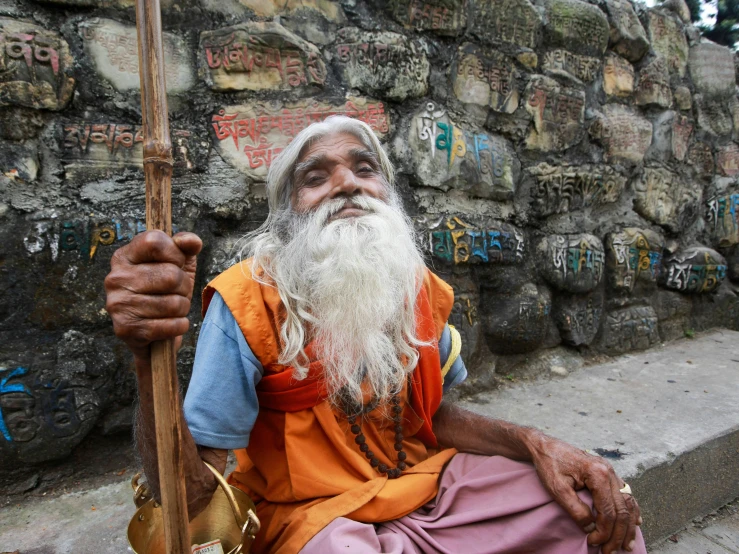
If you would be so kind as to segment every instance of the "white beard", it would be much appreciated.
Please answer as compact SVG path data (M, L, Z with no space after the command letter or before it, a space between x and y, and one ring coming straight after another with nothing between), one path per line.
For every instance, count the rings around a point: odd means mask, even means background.
M389 203L361 195L350 200L342 198L325 201L315 211L305 214L291 214L285 222L279 247L266 248L255 248L255 268L263 267L276 285L287 311L287 318L281 330L283 348L280 363L294 365L298 380L307 377L307 366L303 346L314 339L314 356L323 361L323 377L330 400L334 405L361 404L364 390L379 402L386 401L401 389L408 374L415 368L418 358L416 347L424 344L416 338L414 306L423 279L424 263L416 242L412 224L394 197ZM361 217L340 219L326 223L331 216L341 210L348 202L369 212Z

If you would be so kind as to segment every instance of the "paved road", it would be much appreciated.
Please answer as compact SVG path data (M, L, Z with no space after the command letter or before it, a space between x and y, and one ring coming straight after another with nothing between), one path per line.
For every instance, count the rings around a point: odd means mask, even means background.
M657 545L650 550L651 554L739 554L739 500L721 509L716 516L711 516L695 525L691 525L688 529L673 536L661 544Z

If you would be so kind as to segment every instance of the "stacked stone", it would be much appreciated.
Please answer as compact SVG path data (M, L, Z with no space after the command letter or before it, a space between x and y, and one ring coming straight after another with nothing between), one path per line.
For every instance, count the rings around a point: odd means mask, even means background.
M335 113L366 121L381 137L398 170L398 186L425 242L429 264L455 287L456 299L451 321L464 336L463 354L479 385L495 364L499 373L519 363L566 353L574 363L585 352L619 353L647 347L704 327L739 326L739 307L732 289L739 280L739 120L734 57L730 50L701 39L690 23L683 0L647 9L622 0L386 0L373 3L327 0L171 0L163 2L164 48L175 159L174 204L176 226L199 233L205 241L198 287L239 258L240 238L266 217L264 179L274 158L300 130ZM130 0L19 0L0 9L0 227L5 246L0 267L0 466L9 467L65 456L95 427L111 433L129 426L133 388L130 357L113 337L101 285L113 250L143 230L143 188L138 63L133 4ZM183 380L186 384L200 317L196 305L192 315L195 331L187 336L180 357Z

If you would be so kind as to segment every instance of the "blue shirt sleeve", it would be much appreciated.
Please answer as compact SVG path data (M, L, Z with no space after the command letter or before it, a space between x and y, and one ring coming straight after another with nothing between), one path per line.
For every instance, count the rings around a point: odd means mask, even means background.
M467 377L467 371L460 354L453 363L447 374L444 376L443 387L443 392L445 393L455 386L463 382ZM451 352L451 332L447 323L444 328L439 344L439 351L442 368L445 365Z
M216 293L212 298L199 335L191 379L184 403L185 419L196 444L207 447L223 449L239 449L248 446L250 434L258 414L258 402L255 388L263 374L263 368L251 350L233 316L220 295Z

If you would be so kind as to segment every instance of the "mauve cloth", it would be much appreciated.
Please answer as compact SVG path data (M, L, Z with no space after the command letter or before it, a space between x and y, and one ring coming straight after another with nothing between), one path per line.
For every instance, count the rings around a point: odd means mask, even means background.
M588 547L584 533L563 509L558 506L543 487L532 465L498 456L491 457L468 454L456 454L440 477L440 487L436 499L403 518L375 525L338 518L311 539L302 550L301 554L364 553L415 554L449 553L454 554L521 554L525 553L548 554L598 554L600 547ZM634 554L647 554L641 533L638 529ZM581 490L578 494L583 501L592 506L591 494Z

